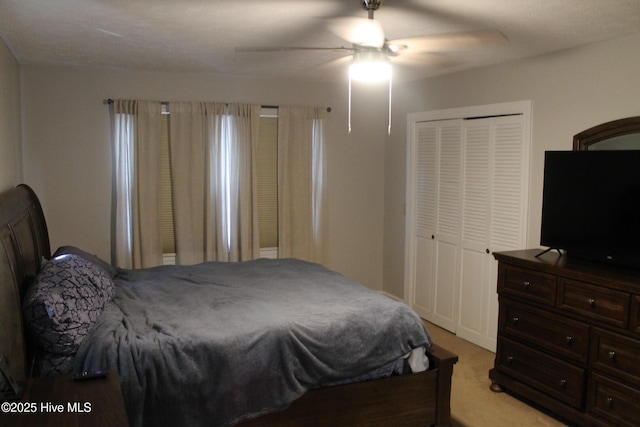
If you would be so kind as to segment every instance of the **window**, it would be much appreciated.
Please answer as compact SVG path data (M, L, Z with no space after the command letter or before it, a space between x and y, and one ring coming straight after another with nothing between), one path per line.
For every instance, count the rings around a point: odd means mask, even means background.
M160 140L160 200L161 208L160 217L162 232L162 246L163 254L175 256L175 240L173 216L170 154L169 146L170 130L169 112L167 111L166 104L163 105ZM165 263L167 263L166 255L165 257Z
M143 268L165 263L191 264L208 260L229 261L249 260L259 256L291 257L320 262L324 253L326 207L323 202L324 152L322 129L324 110L312 107L281 107L261 110L259 105L247 104L180 102L165 104L155 101L115 100L113 109L114 151L114 262L121 268Z
M258 204L258 219L260 238L261 257L277 257L278 239L278 166L277 149L278 127L278 109L273 107L265 107L261 109L259 137L256 168L257 168ZM170 134L170 125L169 112L166 104L163 104L163 110L160 146L161 153L160 172L160 190L162 241L164 264L175 264L175 240L173 215L171 177ZM227 210L227 224L230 221Z
M278 155L277 151L278 123L277 108L263 108L261 112L259 138L257 150L257 160L256 165L257 171L258 215L261 255L265 257L277 256L278 238Z

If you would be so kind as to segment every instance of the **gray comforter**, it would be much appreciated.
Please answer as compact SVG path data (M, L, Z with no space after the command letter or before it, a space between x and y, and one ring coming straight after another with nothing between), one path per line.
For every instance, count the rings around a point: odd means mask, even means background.
M430 339L420 318L404 305L356 283L319 265L296 260L260 260L239 263L206 263L193 266L166 266L140 270L121 270L116 278L117 295L107 307L77 353L74 368L83 370L115 368L120 373L124 396L132 426L180 425L189 426L226 426L263 413L285 408L309 389L337 383L367 373L404 355L413 348L430 345Z

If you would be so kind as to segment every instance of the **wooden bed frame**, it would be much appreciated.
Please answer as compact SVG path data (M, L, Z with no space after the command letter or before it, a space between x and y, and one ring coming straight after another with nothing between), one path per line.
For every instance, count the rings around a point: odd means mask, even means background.
M241 426L298 426L329 425L385 426L390 425L413 426L451 426L450 409L451 375L459 357L436 345L429 350L430 369L425 372L310 391L296 401L286 410L243 422ZM39 200L33 191L27 185L20 185L15 188L0 194L0 236L2 243L0 250L0 356L6 355L10 363L13 378L19 382L24 382L28 376L30 355L29 345L24 333L21 304L27 285L36 275L43 259L48 259L51 253L46 222Z

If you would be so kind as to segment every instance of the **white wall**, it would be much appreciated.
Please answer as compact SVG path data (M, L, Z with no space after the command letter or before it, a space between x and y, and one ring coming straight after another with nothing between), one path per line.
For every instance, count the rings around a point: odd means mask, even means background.
M327 120L330 251L328 266L375 289L382 288L382 272L384 180L384 142L386 129L385 108L371 108L369 104L384 106L385 94L372 94L354 99L353 132L347 135L347 85L303 83L287 80L263 80L228 76L70 67L22 66L25 180L39 193L48 220L52 249L64 244L74 244L106 259L110 259L111 149L108 107L102 101L108 98L242 102L254 102L266 105L312 105L333 107Z
M544 150L571 150L573 135L592 126L615 119L640 115L640 34L606 42L530 59L410 83L398 88L394 111L398 121L405 119L404 126L396 126L386 145L385 161L384 260L384 291L399 297L403 297L404 265L404 215L406 159L406 113L525 100L532 100L533 108L530 199L529 210L528 247L538 247L541 216Z
M0 191L13 187L22 181L22 158L20 96L20 69L18 63L3 41L0 38Z

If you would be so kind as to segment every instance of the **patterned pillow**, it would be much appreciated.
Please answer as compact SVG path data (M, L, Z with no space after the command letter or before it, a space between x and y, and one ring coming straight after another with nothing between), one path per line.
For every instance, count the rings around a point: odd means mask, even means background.
M56 258L62 255L69 254L76 255L83 258L88 261L91 262L104 269L112 278L116 276L117 272L116 268L107 262L101 259L97 256L89 253L78 248L74 246L62 246L56 250L52 257Z
M51 259L43 266L35 281L28 289L23 304L23 309L26 325L41 350L60 355L69 355L74 354L94 323L102 312L104 307L115 296L115 288L110 276L101 268L83 258L76 255L65 255Z

